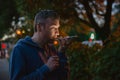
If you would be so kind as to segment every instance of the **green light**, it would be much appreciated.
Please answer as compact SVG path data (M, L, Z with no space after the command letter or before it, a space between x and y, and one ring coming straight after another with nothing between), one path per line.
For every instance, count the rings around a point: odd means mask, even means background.
M91 33L90 37L92 40L95 39L95 34L93 33Z

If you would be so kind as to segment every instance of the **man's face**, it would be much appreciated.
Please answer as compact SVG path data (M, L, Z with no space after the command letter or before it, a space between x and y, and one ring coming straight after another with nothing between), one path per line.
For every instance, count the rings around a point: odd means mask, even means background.
M43 33L44 37L48 40L52 40L56 39L59 34L59 25L60 27L59 20L58 19L52 20L54 19L49 18L46 20L45 29L44 27Z

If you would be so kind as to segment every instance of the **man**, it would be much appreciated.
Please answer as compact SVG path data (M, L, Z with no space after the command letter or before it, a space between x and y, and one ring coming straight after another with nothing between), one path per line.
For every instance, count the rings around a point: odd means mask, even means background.
M55 11L51 10L41 10L40 12L36 14L34 22L34 33L32 37L27 36L25 39L20 39L14 47L13 51L12 51L10 59L10 80L67 80L68 74L67 63L67 59L64 53L60 53L65 51L60 51L61 50L65 50L63 49L62 48L64 42L65 44L65 41L60 41L61 45L59 51L58 51L56 51L53 45L53 41L58 37L59 33L59 28L60 24L59 22L60 18L58 14Z

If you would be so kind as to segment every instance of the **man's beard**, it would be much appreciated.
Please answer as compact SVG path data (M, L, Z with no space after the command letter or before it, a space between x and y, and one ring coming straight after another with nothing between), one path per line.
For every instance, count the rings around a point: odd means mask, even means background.
M49 38L48 43L54 43L55 39L50 39Z

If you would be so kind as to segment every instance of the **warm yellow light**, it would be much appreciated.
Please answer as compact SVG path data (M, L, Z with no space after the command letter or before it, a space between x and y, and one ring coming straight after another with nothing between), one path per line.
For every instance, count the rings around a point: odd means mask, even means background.
M16 30L16 34L19 35L21 35L22 34L20 30L18 30L20 29Z
M25 30L22 30L23 35L25 32Z
M58 45L58 41L56 39L53 44L56 45Z

